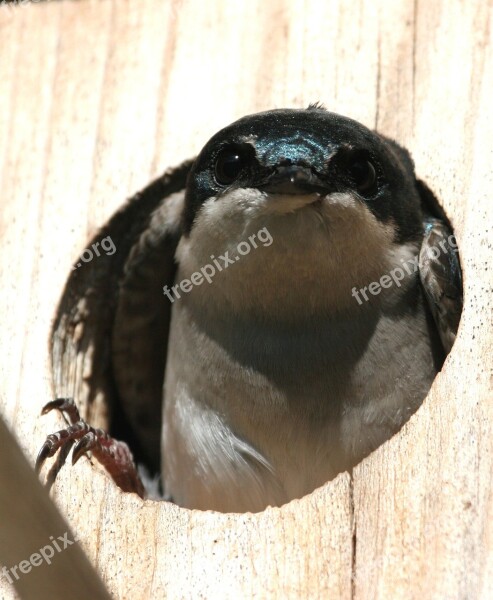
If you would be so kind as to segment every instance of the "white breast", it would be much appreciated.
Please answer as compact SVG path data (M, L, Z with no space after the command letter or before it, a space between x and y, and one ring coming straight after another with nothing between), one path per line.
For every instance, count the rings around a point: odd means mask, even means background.
M399 288L386 290L365 307L357 305L350 290L370 283L418 251L416 246L394 246L392 226L380 224L364 205L347 194L333 194L312 207L305 197L270 199L256 190L242 190L205 202L189 236L182 238L176 254L179 266L176 282L189 279L214 257L235 252L237 244L266 226L272 237L272 244L258 247L214 275L211 283L203 282L174 301L165 382L165 401L162 445L163 475L166 491L181 506L226 511L258 511L269 505L279 505L308 493L378 445L404 422L421 402L434 376L426 320L421 304L402 321L392 314L392 307L407 290L417 285L415 274L407 276Z

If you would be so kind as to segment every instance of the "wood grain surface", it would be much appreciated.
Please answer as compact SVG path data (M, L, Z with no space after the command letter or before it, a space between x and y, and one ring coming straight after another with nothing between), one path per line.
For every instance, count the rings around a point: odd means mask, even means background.
M87 396L85 356L58 367L54 384L50 367L49 338L52 319L70 269L93 234L127 198L168 167L194 155L215 131L242 115L275 107L303 107L316 100L397 140L412 152L418 174L438 196L457 231L464 273L465 305L457 342L423 405L402 430L349 474L343 474L305 498L259 514L228 515L186 510L120 493L102 471L84 459L74 468L63 468L51 495L115 599L179 598L484 599L493 598L493 266L493 120L492 0L380 0L349 3L338 0L211 1L187 0L64 0L0 7L0 314L3 322L0 343L0 411L31 464L46 434L64 425L56 415L39 418L40 407L57 394L75 395L82 404ZM19 494L15 473L0 472L2 490L29 506L30 488ZM16 529L2 525L13 513L0 514L0 549L7 550ZM99 397L85 413L96 423L105 423L105 400ZM15 598L15 593L0 574L0 598ZM23 592L22 598L48 598L39 590ZM20 522L17 535L30 537Z

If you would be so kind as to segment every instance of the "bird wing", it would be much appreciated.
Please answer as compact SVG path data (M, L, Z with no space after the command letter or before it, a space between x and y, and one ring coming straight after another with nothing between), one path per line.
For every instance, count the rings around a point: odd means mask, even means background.
M166 172L129 200L96 235L87 247L109 236L117 250L111 255L100 254L72 271L59 304L52 332L52 360L57 381L63 383L63 373L69 369L80 369L78 380L87 381L89 388L89 404L102 393L110 410L110 428L113 435L144 443L136 445L136 459L147 460L154 469L159 463L159 447L162 387L171 307L162 290L163 285L172 283L175 272L174 253L181 235L180 218L180 205L192 159L178 167Z
M424 226L425 232L419 255L419 268L420 278L430 310L432 314L446 353L449 352L455 340L463 304L462 277L457 245L451 229L446 224L443 220L430 216L425 219Z

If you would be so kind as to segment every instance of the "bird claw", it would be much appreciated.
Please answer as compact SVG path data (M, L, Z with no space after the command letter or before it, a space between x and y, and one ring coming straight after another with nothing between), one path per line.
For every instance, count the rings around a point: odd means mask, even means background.
M70 424L67 428L48 435L38 454L35 465L35 469L38 474L46 459L53 456L59 451L57 470L54 475L49 476L50 484L54 481L70 450L75 445L72 457L72 466L84 455L91 451L93 457L104 466L114 481L123 491L136 493L143 498L145 494L143 485L137 470L130 450L126 443L114 439L103 430L94 428L81 418L78 410L73 400L69 398L58 398L46 404L40 413L44 415L55 409L60 411L67 419Z
M98 440L96 435L91 431L89 431L77 442L73 450L72 457L72 465L75 465L78 460L85 454L90 451L98 445Z
M81 420L80 414L72 398L57 398L43 406L41 413L41 415L45 415L52 410L56 409L60 411L64 416L68 417L68 420L72 425Z

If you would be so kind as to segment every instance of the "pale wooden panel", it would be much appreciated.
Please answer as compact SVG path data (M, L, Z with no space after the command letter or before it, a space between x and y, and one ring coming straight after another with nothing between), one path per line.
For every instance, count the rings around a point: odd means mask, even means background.
M390 597L395 598L489 598L493 596L492 559L493 467L492 441L493 437L493 273L491 267L493 236L492 172L493 126L490 109L493 89L493 58L490 31L491 6L484 3L437 3L419 6L416 31L415 106L415 128L412 147L418 170L439 194L457 229L465 278L465 307L458 341L424 404L400 434L377 451L354 472L356 547L356 598Z
M66 597L76 600L85 600L89 597L95 600L109 600L109 597L67 524L58 513L46 490L37 479L12 435L0 417L0 472L3 480L0 489L0 518L2 538L0 542L0 565L5 565L0 574L0 591L2 597L14 595L8 584L14 583L21 598L44 600Z
M425 404L404 430L356 469L353 480L345 474L303 500L253 516L192 512L119 494L104 476L83 461L74 469L64 469L53 495L116 598L203 597L382 597L487 598L493 595L491 456L492 353L491 250L492 69L490 29L491 1L417 3L409 0L352 3L303 0L260 2L129 0L57 1L13 8L7 15L0 6L0 165L2 200L0 215L0 314L4 317L0 347L0 409L16 431L23 449L32 459L45 434L63 423L54 416L38 418L40 406L55 393L50 383L47 343L51 319L70 267L95 231L128 196L165 168L195 154L212 133L241 115L278 106L303 106L320 99L332 110L351 116L409 146L415 158L418 172L438 195L457 228L465 270L466 304L459 340ZM56 392L86 397L85 362L77 360L56 384ZM91 409L91 418L104 423L105 410L100 398Z

